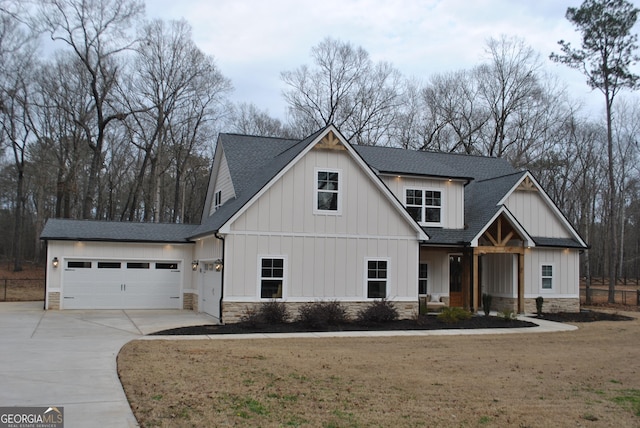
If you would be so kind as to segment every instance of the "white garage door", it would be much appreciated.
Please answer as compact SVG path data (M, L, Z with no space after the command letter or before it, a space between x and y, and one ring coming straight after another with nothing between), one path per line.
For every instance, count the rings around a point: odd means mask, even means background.
M171 261L150 261L74 260L65 260L62 282L62 300L63 309L181 309L180 288L181 271L179 262Z

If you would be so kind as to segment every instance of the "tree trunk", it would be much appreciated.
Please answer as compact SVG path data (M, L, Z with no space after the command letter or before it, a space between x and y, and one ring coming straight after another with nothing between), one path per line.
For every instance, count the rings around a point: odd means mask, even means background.
M614 164L613 144L611 112L612 103L608 89L609 88L605 88L606 106L607 134L608 173L609 197L608 205L609 223L608 243L609 261L609 276L608 299L608 303L615 303L616 269L616 265L617 259L616 254L617 250L616 239L616 221L615 208L616 194L615 187Z
M23 216L22 212L23 204L23 198L24 176L23 165L16 165L18 175L17 179L16 194L15 221L13 235L13 248L14 264L13 271L18 272L23 270L22 261L22 240L23 238L21 233L22 229Z

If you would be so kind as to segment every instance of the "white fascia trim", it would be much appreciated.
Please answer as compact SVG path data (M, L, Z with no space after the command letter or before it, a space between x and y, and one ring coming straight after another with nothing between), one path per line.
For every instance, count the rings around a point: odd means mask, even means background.
M520 233L525 240L525 247L534 247L536 242L532 239L527 232L520 224L505 206L503 205L471 241L471 247L477 247L479 239L501 214L505 214L505 215L510 222L513 227Z
M258 231L234 231L228 234L230 236L249 236L288 237L312 238L355 239L392 240L411 241L415 241L415 237L413 235L409 236L390 236L386 235L382 236L374 235L350 234L325 234L296 232L280 232Z
M527 170L523 175L498 203L500 205L504 205L506 201L527 176L534 183L546 203L565 226L573 237L583 246L587 248L587 244L582 239L578 233L570 223L565 216L551 199L546 192L532 174Z

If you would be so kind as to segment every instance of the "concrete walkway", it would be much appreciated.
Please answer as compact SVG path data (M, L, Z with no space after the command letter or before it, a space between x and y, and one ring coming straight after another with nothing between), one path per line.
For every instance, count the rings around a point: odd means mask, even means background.
M150 333L177 327L215 323L213 318L190 311L162 310L43 311L41 302L0 303L0 406L64 406L65 427L136 427L137 423L130 408L117 374L117 354L124 344L135 339L155 340L206 339L267 339L305 337L319 338L326 337L420 336L439 335L532 333L574 330L575 326L524 318L540 325L537 327L527 328L421 331L355 332L186 336L143 336Z
M131 310L75 311L43 311L41 302L0 303L0 406L64 406L65 427L112 427L117 428L138 426L128 403L117 374L116 358L120 349L124 344L145 334L169 328L213 323L213 318L190 311L135 311Z

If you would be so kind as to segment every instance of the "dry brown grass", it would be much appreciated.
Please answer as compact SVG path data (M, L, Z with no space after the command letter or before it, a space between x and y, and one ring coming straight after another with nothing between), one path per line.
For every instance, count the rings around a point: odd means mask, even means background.
M119 374L135 415L143 427L233 426L390 427L433 427L518 426L523 427L640 426L640 320L630 321L584 323L577 331L565 333L375 338L245 340L134 341L124 346L118 358Z

